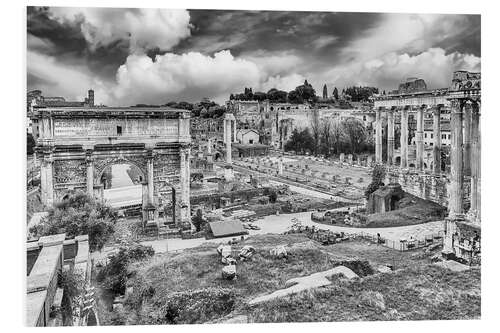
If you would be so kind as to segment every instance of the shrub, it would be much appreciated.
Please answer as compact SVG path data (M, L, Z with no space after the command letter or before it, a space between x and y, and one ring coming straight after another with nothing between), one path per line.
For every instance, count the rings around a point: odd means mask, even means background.
M111 257L108 263L97 275L97 280L102 283L102 286L115 294L125 294L126 283L129 276L128 269L128 265L132 262L146 259L152 257L154 254L154 249L150 246L146 246L136 243L134 243L121 247L117 253Z
M72 238L79 235L89 235L89 245L91 251L102 249L105 243L114 232L114 224L117 218L117 214L113 209L102 202L94 199L82 192L77 192L68 198L56 203L49 211L48 216L42 219L40 223L29 230L35 237L64 233L68 236Z
M372 175L372 182L370 183L365 191L365 197L368 199L370 195L383 185L384 187L384 183L385 173L386 175L385 167L382 165L378 164L373 168Z
M153 321L146 324L189 324L202 323L228 314L233 310L236 298L236 292L232 289L216 287L211 287L192 291L175 292L164 298L159 298L152 304L152 309L145 309L144 313L147 313L146 321Z

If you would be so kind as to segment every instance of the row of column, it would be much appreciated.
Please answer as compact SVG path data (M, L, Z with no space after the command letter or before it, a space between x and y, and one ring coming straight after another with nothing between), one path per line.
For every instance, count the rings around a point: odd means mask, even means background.
M480 106L478 101L473 101L469 104L463 99L455 99L451 101L451 163L450 186L449 217L452 219L461 219L464 213L463 202L463 187L464 175L471 176L469 220L480 223L480 172L481 149L480 144Z
M441 106L439 105L434 109L433 142L433 169L434 173L440 173L441 169L441 139L440 122ZM424 165L423 161L424 157L424 111L426 107L425 105L418 108L416 114L417 125L416 136L416 169L423 170ZM408 114L410 107L408 106L401 109L401 123L400 146L400 168L407 168L409 164L408 161ZM397 110L395 107L389 110L385 110L387 113L387 123L388 127L387 134L387 164L392 166L394 158L394 126L395 128L394 114ZM380 108L376 110L376 120L375 157L377 163L383 163L382 158L382 113L385 108Z

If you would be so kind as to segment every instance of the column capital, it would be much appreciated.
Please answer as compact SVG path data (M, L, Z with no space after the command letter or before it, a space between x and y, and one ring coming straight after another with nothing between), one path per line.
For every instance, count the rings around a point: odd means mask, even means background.
M152 160L157 154L157 152L153 149L147 149L145 156L148 161Z
M463 99L455 98L450 100L451 112L454 113L462 113L465 105L465 100Z

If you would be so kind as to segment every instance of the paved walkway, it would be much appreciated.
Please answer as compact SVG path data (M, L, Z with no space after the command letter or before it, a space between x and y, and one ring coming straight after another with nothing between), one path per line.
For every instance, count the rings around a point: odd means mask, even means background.
M275 215L268 216L254 222L262 230L249 230L249 236L270 233L280 234L288 230L292 224L292 218L298 218L304 226L308 225L323 229L326 229L338 232L355 233L367 233L376 236L379 232L383 238L398 241L402 238L409 238L422 239L427 235L436 234L443 229L443 225L442 221L429 222L424 224L400 227L378 228L358 228L319 224L312 221L310 217L312 212L301 212L299 213ZM161 253L173 251L178 251L199 246L204 243L225 243L234 237L226 237L207 240L203 238L183 240L179 238L144 241L140 244L152 246L156 253ZM103 258L113 248L104 248L100 254L96 253L94 258ZM345 209L344 207L337 210Z

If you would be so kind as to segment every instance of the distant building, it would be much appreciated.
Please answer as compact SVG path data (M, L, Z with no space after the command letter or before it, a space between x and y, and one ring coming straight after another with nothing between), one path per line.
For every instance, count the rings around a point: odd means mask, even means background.
M239 143L247 145L250 144L254 144L259 143L259 133L257 130L251 129L242 129L237 131L237 139Z

